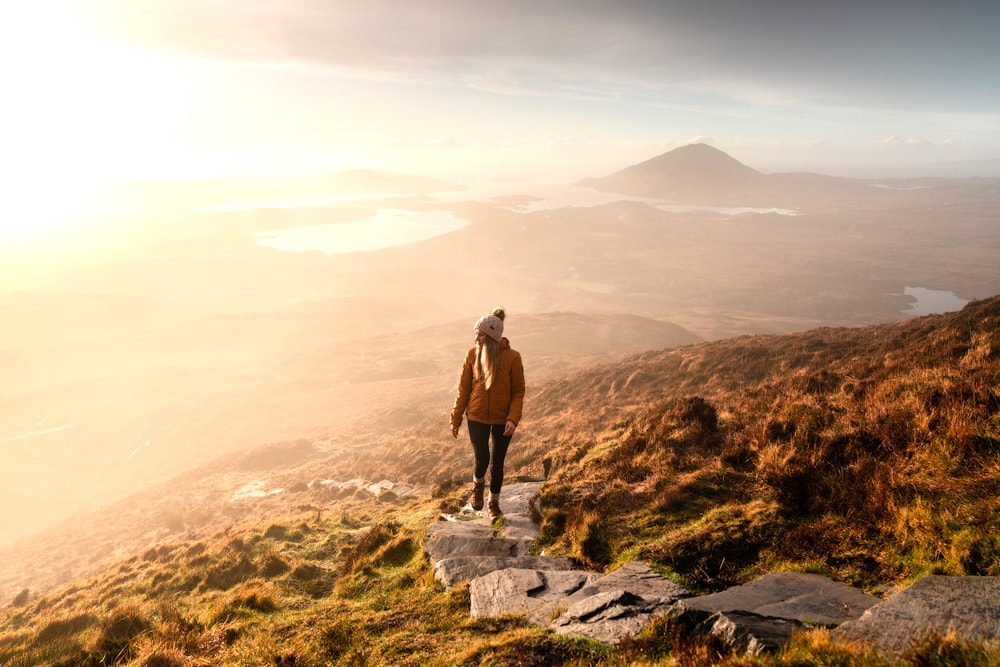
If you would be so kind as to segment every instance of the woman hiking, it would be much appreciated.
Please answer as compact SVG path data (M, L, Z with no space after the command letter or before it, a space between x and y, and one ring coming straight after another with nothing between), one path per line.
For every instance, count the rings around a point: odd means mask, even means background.
M453 407L450 415L451 433L456 439L464 416L468 416L468 430L475 458L471 507L477 511L483 510L486 471L490 470L490 491L486 511L491 522L502 516L499 500L504 474L504 461L510 441L521 419L525 385L521 356L503 335L505 311L502 307L482 316L475 324L475 345L468 350L464 362Z

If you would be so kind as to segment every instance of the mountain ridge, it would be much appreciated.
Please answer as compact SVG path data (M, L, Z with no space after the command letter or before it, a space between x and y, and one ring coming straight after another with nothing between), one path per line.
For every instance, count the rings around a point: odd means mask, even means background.
M603 191L646 197L669 197L685 203L733 202L740 201L744 204L768 202L800 203L805 202L815 203L828 197L865 194L870 187L868 180L842 178L809 172L794 172L765 174L744 164L723 151L703 143L682 146L642 162L629 166L605 176L581 179L577 184Z

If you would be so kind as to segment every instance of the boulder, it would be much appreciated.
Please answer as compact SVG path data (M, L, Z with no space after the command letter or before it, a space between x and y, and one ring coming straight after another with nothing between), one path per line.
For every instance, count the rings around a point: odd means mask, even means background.
M885 652L897 652L905 650L922 638L932 634L944 636L952 634L964 640L993 647L1000 647L1000 577L927 575L891 598L870 607L858 618L848 621L831 631L831 639L866 644Z

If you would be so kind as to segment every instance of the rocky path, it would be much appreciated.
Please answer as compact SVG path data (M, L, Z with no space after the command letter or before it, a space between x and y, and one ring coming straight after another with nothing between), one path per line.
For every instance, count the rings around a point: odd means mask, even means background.
M505 486L500 500L505 519L496 527L468 506L458 514L444 514L430 526L425 548L434 566L436 579L448 588L469 582L471 616L490 617L522 613L532 624L547 627L556 632L614 644L641 631L656 616L666 614L685 619L696 631L717 635L736 649L755 654L785 645L796 628L811 626L832 627L835 639L860 642L882 651L897 653L928 633L955 634L989 646L1000 646L1000 577L962 577L926 576L886 601L814 573L774 572L750 583L711 595L695 596L640 562L630 562L607 574L577 570L568 558L532 555L528 552L539 532L531 517L542 482L525 482Z

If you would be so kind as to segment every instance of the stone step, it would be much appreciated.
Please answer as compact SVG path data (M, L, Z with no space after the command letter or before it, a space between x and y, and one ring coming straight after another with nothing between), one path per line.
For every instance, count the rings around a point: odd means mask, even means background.
M627 563L609 574L575 570L568 558L529 554L539 531L531 517L541 514L537 504L542 482L523 482L504 487L500 505L506 516L495 524L467 506L459 514L443 515L429 527L426 550L434 565L436 579L449 588L469 582L470 614L476 618L523 614L529 622L569 636L584 637L612 644L639 633L651 620L664 614L681 620L695 632L716 636L734 649L753 655L785 646L795 629L820 626L831 628L831 638L862 643L886 652L900 652L928 634L949 635L990 646L1000 646L1000 577L970 577L926 576L886 601L818 574L795 572L772 572L750 583L709 595L695 596L640 562Z

